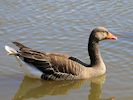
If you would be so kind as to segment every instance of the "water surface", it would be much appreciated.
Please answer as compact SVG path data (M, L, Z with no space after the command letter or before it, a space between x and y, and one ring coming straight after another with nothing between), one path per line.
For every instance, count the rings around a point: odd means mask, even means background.
M114 100L112 99L121 100L133 100L133 89L132 85L133 81L133 44L133 0L107 0L109 1L103 0L51 0L46 1L44 0L0 0L0 41L1 49L0 56L0 96L2 100L29 100L33 99L42 100L46 99L49 100L67 100L72 99L81 100ZM51 81L45 81L35 80L24 77L24 76L19 67L19 65L15 58L7 56L4 47L5 44L12 45L10 41L19 41L27 45L32 48L44 51L51 52L57 52L66 53L72 55L81 59L85 62L89 63L89 59L87 51L87 44L89 35L92 29L98 26L104 26L106 27L119 38L118 41L105 41L101 43L101 50L103 58L107 66L107 71L106 78L102 79L96 79L96 82L90 80L68 81L57 82Z

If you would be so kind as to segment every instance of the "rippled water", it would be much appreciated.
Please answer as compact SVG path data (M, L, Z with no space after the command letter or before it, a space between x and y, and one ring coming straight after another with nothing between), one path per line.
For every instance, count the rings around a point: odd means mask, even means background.
M0 43L1 47L0 58L0 96L2 100L23 100L34 99L41 100L45 99L50 100L66 100L70 99L85 100L124 100L133 100L133 61L133 9L133 1L131 0L79 0L47 0L49 1L41 0L0 0ZM101 43L101 50L103 58L107 66L107 72L106 77L99 78L91 81L87 80L71 81L64 81L60 82L35 80L24 77L15 58L7 56L4 49L4 45L12 45L10 41L19 41L33 48L49 52L58 52L67 53L74 56L79 58L86 62L89 62L87 54L87 44L89 35L92 29L98 26L105 26L116 35L119 37L118 41L105 41Z

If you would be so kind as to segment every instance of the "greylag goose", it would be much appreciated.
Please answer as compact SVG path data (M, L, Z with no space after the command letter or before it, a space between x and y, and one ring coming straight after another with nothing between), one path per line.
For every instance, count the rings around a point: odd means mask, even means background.
M22 68L25 74L30 77L42 79L47 80L65 80L84 79L88 79L94 77L101 76L99 75L105 74L106 70L106 67L101 56L99 49L99 41L106 40L110 39L117 40L117 37L115 36L106 29L107 28L102 27L98 27L94 29L93 29L90 35L88 45L88 51L90 58L90 64L87 64L74 57L67 55L53 53L49 53L37 51L30 48L18 42L13 42L19 49L20 50L16 50L8 46L5 46L5 50L7 51L9 55L13 55L15 56L23 62L24 62L28 65L26 66L22 66Z

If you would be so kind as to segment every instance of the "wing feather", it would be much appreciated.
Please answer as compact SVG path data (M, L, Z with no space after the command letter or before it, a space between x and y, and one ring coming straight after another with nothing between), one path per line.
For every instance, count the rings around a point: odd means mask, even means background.
M49 79L54 79L54 78L58 79L62 77L65 77L67 79L71 77L79 75L81 73L83 65L78 62L80 61L76 59L73 59L74 57L72 59L68 59L71 57L67 55L65 55L54 53L47 53L41 52L34 50L31 49L27 47L22 44L17 42L13 42L15 45L19 47L19 51L18 53L21 59L22 57L23 61L29 64L32 64L33 65L44 73L44 76L42 77Z

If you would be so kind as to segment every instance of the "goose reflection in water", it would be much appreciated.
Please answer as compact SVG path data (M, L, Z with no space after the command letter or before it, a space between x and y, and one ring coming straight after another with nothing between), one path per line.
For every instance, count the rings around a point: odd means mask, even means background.
M112 97L106 99L102 99L101 97L102 91L102 86L104 83L105 79L105 75L101 76L97 78L95 78L91 80L81 80L65 81L51 81L37 80L25 77L24 78L17 92L13 98L12 100L27 100L32 98L37 99L47 96L64 95L65 95L71 90L79 89L83 84L84 83L86 82L84 81L90 81L90 89L88 97L88 100L116 100L114 99L116 98Z

